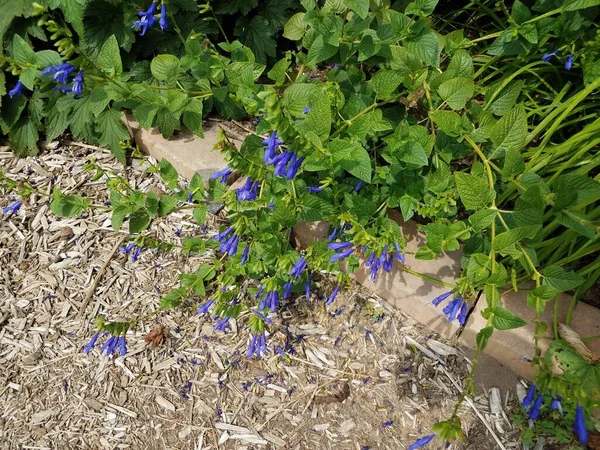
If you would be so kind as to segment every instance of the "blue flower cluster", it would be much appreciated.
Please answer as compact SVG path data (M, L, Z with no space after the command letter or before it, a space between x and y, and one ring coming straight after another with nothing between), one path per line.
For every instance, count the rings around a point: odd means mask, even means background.
M3 207L2 213L5 214L11 215L15 215L19 212L18 211L22 205L22 202L17 200L18 201L16 201L10 205L4 208Z
M136 262L139 258L142 248L142 247L137 245L134 243L130 243L126 246L121 246L120 245L119 250L127 255L131 255L131 262Z
M554 56L558 55L559 51L558 49L550 53L546 54L543 55L541 59L545 62L550 62L553 56ZM574 55L570 54L567 59L565 63L565 69L569 71L570 70L571 70L573 65Z
M267 308L274 312L278 309L280 304L279 293L276 289L272 291L269 291L264 294L259 305L259 310L263 310ZM259 291L259 294L257 294L259 297L261 292L263 291Z
M263 142L266 146L263 160L266 165L273 165L275 168L274 174L277 176L284 176L289 180L293 179L296 175L298 170L304 161L304 157L299 157L296 153L286 150L279 154L276 154L276 150L283 142L277 138L276 131L273 131L269 138L263 140Z
M266 354L268 350L267 349L265 332L264 331L260 333L254 333L251 339L247 354L247 357L250 358L253 354L260 358Z
M140 19L135 21L132 27L137 31L141 30L140 35L144 36L146 32L157 20L155 16L157 8L157 2L153 2L148 9L149 10L139 12L138 15ZM159 20L158 20L160 28L164 31L164 30L168 29L168 23L166 15L166 4L162 3L161 7L160 16Z
M215 320L219 319L212 329L216 330L214 331L219 330L223 332L226 332L227 330L230 326L229 321L232 318L229 316L227 316L222 318L214 317L213 316L213 320Z
M209 300L202 304L198 309L198 314L201 315L208 313L210 309L214 303L215 300L213 299L209 299Z
M420 448L422 448L434 439L436 435L435 434L431 434L426 436L425 436L418 439L408 447L408 450L416 450Z
M119 350L121 356L125 355L127 351L125 336L114 336L110 334L105 332L103 336L110 336L107 340L101 347L101 352L102 352L109 356L115 353ZM101 333L100 331L94 334L91 339L84 347L84 352L87 354L94 348Z
M467 302L461 297L459 296L452 299L448 305L442 310L443 314L447 315L449 322L456 319L462 327L466 322L468 307ZM436 297L432 300L432 304L437 307L439 304L452 295L452 291L449 291Z
M230 256L232 256L236 254L239 241L239 236L233 232L233 228L229 226L229 228L222 232L214 236L213 239L220 241L219 251L226 253Z
M66 85L69 83L68 77L78 69L70 63L66 62L54 66L50 66L41 71L42 75L52 75L53 80L62 85L55 87L56 90L68 93L72 93L76 96L80 95L83 90L83 83L84 71L80 69L73 79L71 87Z
M246 181L242 187L235 190L238 201L250 201L256 199L258 195L258 188L259 184L258 181L254 181L248 177Z
M394 251L389 251L389 247L386 244L378 257L376 251L372 251L367 260L366 267L370 269L370 279L374 282L377 278L378 274L381 268L388 273L392 270L394 260L397 260L404 264L405 258L398 244L396 242ZM368 248L366 245L362 250L363 255L366 255Z

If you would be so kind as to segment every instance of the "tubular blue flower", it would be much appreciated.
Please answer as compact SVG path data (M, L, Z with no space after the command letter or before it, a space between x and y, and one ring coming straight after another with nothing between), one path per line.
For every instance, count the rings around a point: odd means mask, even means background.
M303 114L307 114L311 111L311 107L307 106L303 109Z
M239 236L235 235L237 234L232 234L226 241L222 241L221 244L218 249L222 252L224 253L228 253L229 256L233 256L236 254L239 241Z
M423 447L433 440L436 435L434 434L430 434L430 435L422 437L418 439L412 444L408 447L408 450L416 450Z
M309 193L318 193L322 191L323 190L321 187L317 186L307 186L307 189Z
M578 438L579 442L582 444L587 444L588 440L588 434L585 422L585 417L583 408L581 405L577 405L576 414L575 418L574 427L573 429Z
M136 247L135 243L131 242L126 246L120 246L118 250L128 255L130 254L134 247Z
M309 301L311 297L311 292L312 274L310 274L306 283L305 284L305 296L307 301Z
M299 278L306 267L307 263L304 257L301 257L293 266L289 273L289 276L293 278Z
M223 331L221 332L226 332L230 325L229 324L230 316L225 316L227 317L222 318L215 324L213 328L215 331L218 330ZM212 318L216 320L217 317Z
M360 180L357 184L354 189L354 192L358 192L363 186L366 183L362 180Z
M199 315L202 315L208 313L215 300L214 299L210 299L204 303L199 307L197 311Z
M164 2L161 6L161 10L160 14L159 23L160 28L164 31L164 30L168 29L168 24L166 12L166 5Z
M293 288L293 283L290 281L288 281L288 282L284 284L284 290L283 299L287 299L291 294L292 286Z
M334 302L338 294L340 287L339 285L335 287L335 288L329 297L326 302L326 305L329 305Z
M139 258L142 248L143 247L137 246L136 246L135 250L132 252L131 257L131 262L136 262Z
M552 410L559 411L559 412L561 416L563 415L562 404L562 399L559 395L558 397L552 399L551 404L550 406Z
M228 167L216 172L211 175L210 179L215 179L220 178L220 183L225 184L227 181L227 177L232 173L232 169Z
M76 67L69 63L63 63L61 64L47 67L42 71L42 75L53 74L53 79L57 82L63 84L67 84L69 75L76 70Z
M259 306L259 310L263 310L267 308L274 312L279 308L279 291L267 291L263 297Z
M331 241L335 239L338 233L338 227L334 227L333 231L332 232L328 237L328 240Z
M20 96L22 95L22 90L24 86L21 81L18 81L14 87L8 93L8 94L10 98L13 98L15 95Z
M375 259L376 255L376 252L374 251L372 251L366 263L366 267L370 267L373 263Z
M570 54L565 64L565 69L569 71L570 70L571 70L573 62L573 54Z
M250 201L256 199L258 192L258 181L254 181L249 178L247 178L246 182L243 187L235 190L238 201Z
M17 200L17 201L6 207L2 210L3 214L14 215L16 215L22 205L22 202Z
M402 252L398 243L395 243L395 250L394 257L395 259L400 261L403 265L405 262L405 258Z
M110 356L114 353L120 348L121 349L121 353L123 356L123 343L125 338L116 336L110 336L108 340L103 344L101 348L101 352L105 353L107 357ZM126 353L126 346L125 351Z
M260 318L266 323L271 324L272 322L272 320L265 315L260 312L256 310L252 310L252 311L256 316Z
M393 262L394 258L392 254L388 254L386 258L382 263L382 268L383 266L384 271L389 273L392 269L393 265Z
M543 395L539 394L536 398L529 412L529 416L532 421L534 421L538 419L541 408L543 404Z
M352 247L353 244L350 242L335 242L337 243L332 243L328 244L328 249L333 250L340 250L345 249L349 247Z
M77 75L73 78L72 91L75 97L76 96L81 95L81 94L83 90L83 83L84 71L80 70Z
M552 58L554 56L558 54L559 50L558 49L548 54L544 54L541 59L545 62L549 62Z
M247 262L249 253L249 249L250 249L249 245L247 245L244 250L242 256L241 261L241 265L243 265Z
M233 227L230 227L228 228L222 232L214 236L213 237L214 240L217 240L222 243L226 240L227 236L233 231Z
M154 16L157 7L157 3L153 2L150 6L147 11L140 11L138 14L141 20L134 21L132 28L135 28L138 32L141 28L140 36L144 36L148 28L150 28L156 21L156 17Z
M465 325L467 314L467 303L465 302L463 302L459 313L457 318L460 325L463 326Z
M381 266L381 260L378 258L374 259L370 267L370 277L371 281L375 281L377 278L379 270Z
M88 354L95 346L98 339L100 335L100 333L99 331L95 333L90 340L84 347L84 353Z
M254 333L251 339L248 351L246 356L249 358L254 354L259 358L267 354L266 336L264 332L260 333Z
M393 420L389 420L387 421L382 424L382 428L384 428L384 429L389 427L393 425L394 423L394 421Z
M301 157L296 159L296 155L295 153L292 159L289 164L288 168L285 174L285 177L289 180L293 179L295 177L305 158Z
M532 404L536 391L536 385L532 384L529 389L522 403L522 406L526 408L530 406Z
M344 250L341 252L336 253L331 257L330 262L333 263L337 261L343 260L345 259L354 253L354 249L353 248L349 248L349 249Z
M285 176L287 166L293 157L295 161L296 156L295 154L286 150L274 158L271 161L275 168L274 173L275 176Z
M177 229L174 233L176 237L180 237L182 232L183 232L183 228L178 228L180 229Z
M460 311L464 301L462 297L455 298L442 310L443 314L447 315L449 322L456 319Z
M279 145L283 144L283 142L277 138L276 131L273 131L269 138L263 140L262 143L266 145L265 152L263 159L265 163L269 163L275 156L275 152Z
M118 339L118 347L120 348L120 352L121 356L123 356L127 353L127 349L125 336L120 336Z
M194 191L190 191L188 194L186 201L187 203L191 203L193 202L193 198L195 193Z

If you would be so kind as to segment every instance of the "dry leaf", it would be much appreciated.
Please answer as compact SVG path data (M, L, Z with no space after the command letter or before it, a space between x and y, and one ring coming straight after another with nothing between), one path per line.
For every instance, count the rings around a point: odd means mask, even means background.
M342 390L337 393L323 396L316 396L314 400L315 404L328 404L338 402L340 403L347 399L350 395L350 385L346 382L343 387Z
M165 335L165 327L162 325L157 325L146 335L144 339L146 343L151 344L154 349L163 342Z

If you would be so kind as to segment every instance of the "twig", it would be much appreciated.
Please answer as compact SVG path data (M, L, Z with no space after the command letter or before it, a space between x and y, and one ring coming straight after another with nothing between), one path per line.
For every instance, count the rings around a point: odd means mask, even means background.
M97 273L93 281L91 286L84 299L78 313L78 317L82 316L89 303L92 296L102 276L106 270L112 259L127 236L123 236L122 235L113 248L111 252L108 256L105 262Z
M492 428L482 415L478 410L472 401L468 396L465 396L465 400L472 409L490 433L498 445L501 450L506 450L506 448L501 441ZM462 396L463 391L457 382L443 366L437 366L442 370L452 383Z

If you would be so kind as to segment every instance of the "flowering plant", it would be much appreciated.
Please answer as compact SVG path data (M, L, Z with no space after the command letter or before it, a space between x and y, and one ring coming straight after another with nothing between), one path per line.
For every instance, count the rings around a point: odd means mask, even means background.
M122 247L134 262L145 249L172 249L145 233L155 217L188 208L201 228L211 204L224 202L231 222L213 236L185 239L182 251L215 252L212 264L202 264L194 273L181 275L181 285L161 299L161 308L177 307L190 299L199 303L198 313L213 318L215 330L228 331L232 319L246 323L250 334L247 356L261 357L269 352L269 326L293 292L314 300L318 273L330 273L335 283L327 292L325 305L331 305L357 268L365 264L373 281L396 267L405 269L406 245L401 226L389 218L389 209L399 209L404 219L418 218L427 240L412 257L427 260L463 246L462 273L448 292L431 300L449 320L464 325L478 295L484 293L486 326L477 334L477 358L495 332L523 326L526 322L501 305L501 294L532 283L527 302L535 311L535 363L539 368L537 385L525 402L531 422L549 411L568 410L578 440L585 443L586 414L600 403L597 363L581 360L558 335L558 316L554 319L552 352L544 358L539 343L548 330L540 315L561 292L574 292L567 322L579 297L600 277L599 237L600 185L597 174L600 119L586 110L598 107L594 94L600 86L598 41L591 39L589 28L599 12L595 1L573 0L553 8L554 2L538 1L532 10L517 0L504 21L491 9L491 28L469 38L461 29L448 32L458 13L433 17L436 0L416 0L394 10L384 1L303 1L285 24L282 35L296 47L273 64L239 40L214 43L206 32L180 21L177 10L191 11L185 2L156 2L132 8L126 15L142 41L157 33L174 31L181 41L177 50L158 54L150 60L124 64L122 34L111 34L93 50L71 36L80 25L61 2L66 23L56 19L56 2L34 6L39 29L53 32L59 52L32 49L29 40L14 32L9 38L12 50L0 60L18 80L3 99L1 125L18 152L34 151L40 129L51 140L68 128L78 138L108 146L124 163L129 155L128 136L119 118L120 110L131 110L143 127L156 127L168 138L182 125L201 136L202 117L214 107L226 117L257 116L261 121L238 150L222 133L218 145L229 165L206 182L196 175L183 187L175 170L165 159L150 169L159 173L169 192L160 195L136 190L123 177L108 176L113 227L117 230L126 222L135 240ZM123 336L134 323L100 321L86 352L106 337L101 350L108 354L127 351ZM458 407L473 388L472 372L453 415L408 448L421 448L438 437L449 441L462 437ZM300 222L327 221L330 237L299 250L292 243L293 230ZM76 217L92 206L89 200L54 190L52 212ZM2 187L23 197L34 188L15 184L2 175ZM552 374L551 354L568 361L561 377ZM246 177L237 188L226 189L231 174ZM19 212L19 201L3 209L6 215ZM208 3L199 7L199 17L214 12ZM103 169L92 162L87 167L103 177Z

